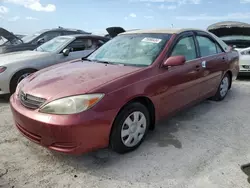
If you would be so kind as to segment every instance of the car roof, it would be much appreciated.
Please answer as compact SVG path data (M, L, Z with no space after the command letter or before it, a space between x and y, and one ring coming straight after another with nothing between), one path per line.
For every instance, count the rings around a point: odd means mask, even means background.
M70 31L78 33L88 34L92 34L90 32L82 31L84 30L76 29L69 28L57 27L59 28L45 29L40 31L40 32L55 31Z
M168 29L153 29L143 30L145 29L140 30L136 30L128 31L120 34L118 35L131 34L147 33L158 33L173 34L177 34L188 31L202 31L208 33L204 30L192 28L170 28Z
M79 38L87 38L85 37L91 38L95 38L102 39L111 40L109 38L97 35L87 34L74 34L72 35L67 35L57 36L60 37L64 37Z

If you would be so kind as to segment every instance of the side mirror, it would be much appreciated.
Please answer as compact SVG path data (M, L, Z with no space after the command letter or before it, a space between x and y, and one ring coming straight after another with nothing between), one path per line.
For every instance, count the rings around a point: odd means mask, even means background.
M185 64L186 60L185 56L171 56L173 57L169 57L163 64L164 67L175 66L179 66Z
M44 38L40 38L37 40L37 44L39 44L39 45L44 43L45 42Z
M63 54L64 56L68 56L70 52L70 49L67 48L63 50Z

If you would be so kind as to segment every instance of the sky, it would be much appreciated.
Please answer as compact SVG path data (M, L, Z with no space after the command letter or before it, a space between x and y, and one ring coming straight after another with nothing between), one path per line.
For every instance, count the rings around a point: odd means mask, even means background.
M120 26L126 29L166 28L172 27L179 28L191 27L194 28L206 29L211 24L216 22L229 20L234 21L250 22L250 0L0 0L0 26L5 28L12 32L20 34L29 34L44 29L54 28L60 26L68 28L73 28L80 29L97 34L105 34L105 28L112 26Z

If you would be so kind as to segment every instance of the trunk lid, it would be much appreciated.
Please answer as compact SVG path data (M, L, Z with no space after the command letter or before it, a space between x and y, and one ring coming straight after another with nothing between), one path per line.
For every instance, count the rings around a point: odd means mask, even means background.
M0 37L4 37L6 39L11 42L15 40L18 40L23 41L21 39L12 33L5 29L0 27Z
M108 31L109 36L113 38L119 34L125 32L127 32L121 27L110 27L106 28L107 33Z

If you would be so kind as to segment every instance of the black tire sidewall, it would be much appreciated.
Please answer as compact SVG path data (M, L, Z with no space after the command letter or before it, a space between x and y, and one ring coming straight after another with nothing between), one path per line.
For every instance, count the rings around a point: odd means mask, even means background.
M110 145L112 149L118 153L124 153L129 152L134 150L142 143L146 136L149 128L150 118L149 113L146 107L140 103L132 103L128 105L117 115L117 116L114 122L112 129L110 140ZM136 145L132 147L128 147L123 144L121 137L121 130L124 122L129 115L135 111L139 111L144 114L144 115L146 119L146 130L143 137L140 142Z
M31 74L35 71L29 70L26 70L22 71L18 73L11 79L10 86L10 92L11 94L15 93L16 87L17 87L19 78L23 75L29 73Z

